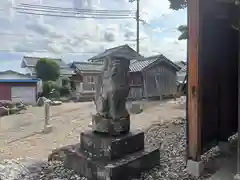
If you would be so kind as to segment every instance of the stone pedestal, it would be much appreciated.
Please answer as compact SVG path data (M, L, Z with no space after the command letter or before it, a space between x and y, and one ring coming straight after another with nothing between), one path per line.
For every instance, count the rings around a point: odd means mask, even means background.
M93 131L106 134L115 136L118 135L124 134L129 132L130 128L130 119L129 117L125 118L118 119L114 120L110 118L105 118L98 115L93 115L92 118L92 127Z
M90 180L120 180L132 178L139 177L142 172L150 169L159 164L159 160L160 156L158 147L144 148L144 133L137 131L133 131L126 134L113 137L105 134L101 134L95 133L91 131L86 131L81 133L80 144L64 147L53 151L53 152L49 158L49 160L59 158L64 161L64 165L68 168L73 170L81 175L86 177Z

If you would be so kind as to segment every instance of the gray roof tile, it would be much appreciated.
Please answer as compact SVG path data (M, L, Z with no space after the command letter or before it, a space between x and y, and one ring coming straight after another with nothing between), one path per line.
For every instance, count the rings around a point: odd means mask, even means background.
M141 60L137 60L131 63L130 66L130 71L133 72L138 72L142 71L145 67L149 66L149 65L157 60L157 58L153 59L149 59Z
M83 71L101 71L101 70L103 66L101 63L97 63L81 62L73 62L73 63L78 70Z
M124 57L128 59L132 59L137 58L142 56L140 55L129 46L130 45L124 44L126 45L123 45L116 47L105 50L104 52L97 55L89 59L88 61L91 61L105 58L106 57L112 55L120 57Z
M25 62L26 66L36 66L37 62L42 58L40 57L32 57L24 56L23 59ZM68 66L62 59L48 58L46 58L54 61L62 68L68 67Z
M144 58L145 59L133 61L130 65L130 68L131 72L139 72L143 70L150 65L156 61L164 61L168 63L175 68L177 69L175 70L180 70L180 67L178 66L174 63L165 57L166 56L160 55L155 55L157 56L152 56Z
M60 74L63 75L70 75L74 74L74 73L70 67L69 69L69 66L61 59L47 58L54 61L59 65L60 69ZM35 67L37 63L41 58L42 57L29 57L25 56L24 55L23 60L25 63L26 67ZM33 73L35 73L34 71Z

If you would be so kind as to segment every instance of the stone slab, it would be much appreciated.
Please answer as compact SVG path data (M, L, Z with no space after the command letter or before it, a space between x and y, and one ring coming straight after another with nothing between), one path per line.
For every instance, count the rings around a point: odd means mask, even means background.
M145 149L144 148L144 132L138 131L132 131L126 134L114 137L109 135L96 133L90 130L81 133L80 140L81 144L80 149L85 155L93 159L94 160L98 160L105 161L114 160L118 158L120 158L130 153L133 153L137 151Z
M98 115L93 115L92 118L92 127L93 131L97 132L102 133L113 135L118 135L126 133L128 133L130 129L130 119L129 117L127 118L118 119L114 120L109 118L105 118Z
M69 148L65 148L64 153L64 163L65 167L70 169L87 178L90 180L126 180L130 178L136 178L140 176L142 172L149 170L155 166L159 164L160 154L158 148L149 148L129 155L117 160L106 163L102 163L101 161L94 161L90 158L85 157L84 154L79 151L78 146Z

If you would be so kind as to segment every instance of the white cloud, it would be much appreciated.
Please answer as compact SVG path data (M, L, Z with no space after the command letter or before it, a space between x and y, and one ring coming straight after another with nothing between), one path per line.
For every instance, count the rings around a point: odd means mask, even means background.
M4 21L7 27L0 27L0 32L7 31L16 35L11 37L7 36L1 38L4 42L0 44L0 49L9 49L36 54L37 51L46 51L46 54L59 54L63 55L68 52L99 52L110 47L128 43L134 47L135 45L134 39L136 39L136 23L133 19L121 20L113 20L81 19L73 18L43 17L14 13L15 15L12 20L8 18L11 14L11 0L0 0L0 7L4 7L4 12L0 12L0 23ZM174 33L168 37L163 38L160 40L154 40L152 33L161 33L169 27L159 27L153 28L151 33L145 31L145 29L141 27L140 38L141 39L140 50L143 55L150 55L158 53L162 53L171 58L176 60L185 58L184 52L186 49L186 42L180 42L176 41L178 34ZM141 0L140 6L141 12L141 18L149 22L162 17L162 15L170 15L174 12L168 9L169 5L168 0ZM79 4L75 5L81 8L86 7L97 9L121 9L125 9L134 10L136 6L135 3L129 4L127 0L120 0L116 1L110 0L85 0L86 4L83 0L78 0ZM74 1L58 0L41 0L44 5L67 7L74 7ZM15 0L15 5L21 2L39 4L40 0ZM16 34L26 34L23 36L19 36Z

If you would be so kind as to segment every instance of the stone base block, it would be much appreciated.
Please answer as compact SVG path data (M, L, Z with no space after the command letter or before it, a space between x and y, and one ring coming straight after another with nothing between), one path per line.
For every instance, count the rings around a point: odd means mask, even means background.
M93 115L92 118L92 127L93 131L106 134L113 135L118 135L126 133L128 133L130 129L130 118L124 118L116 120L111 119L102 117L98 115Z
M41 132L41 133L46 134L51 133L53 129L52 126L48 125L46 126L45 126Z
M197 161L188 160L187 165L187 169L190 174L196 177L199 177L203 171L204 169L204 165L202 161L197 162Z
M82 152L93 160L100 160L104 162L106 161L113 160L120 158L130 153L133 153L144 149L144 133L140 131L132 131L124 135L122 135L115 137L104 134L95 133L90 130L81 133L80 141L81 141L80 151Z
M83 153L79 152L78 146L65 148L63 154L63 150L60 154L64 155L64 163L65 167L70 169L87 178L90 180L126 180L130 178L136 178L140 176L143 171L149 170L155 166L159 164L159 160L160 156L158 148L152 149L147 149L129 155L114 161L110 161L107 163L103 163L100 161L94 161L90 158L86 157Z

